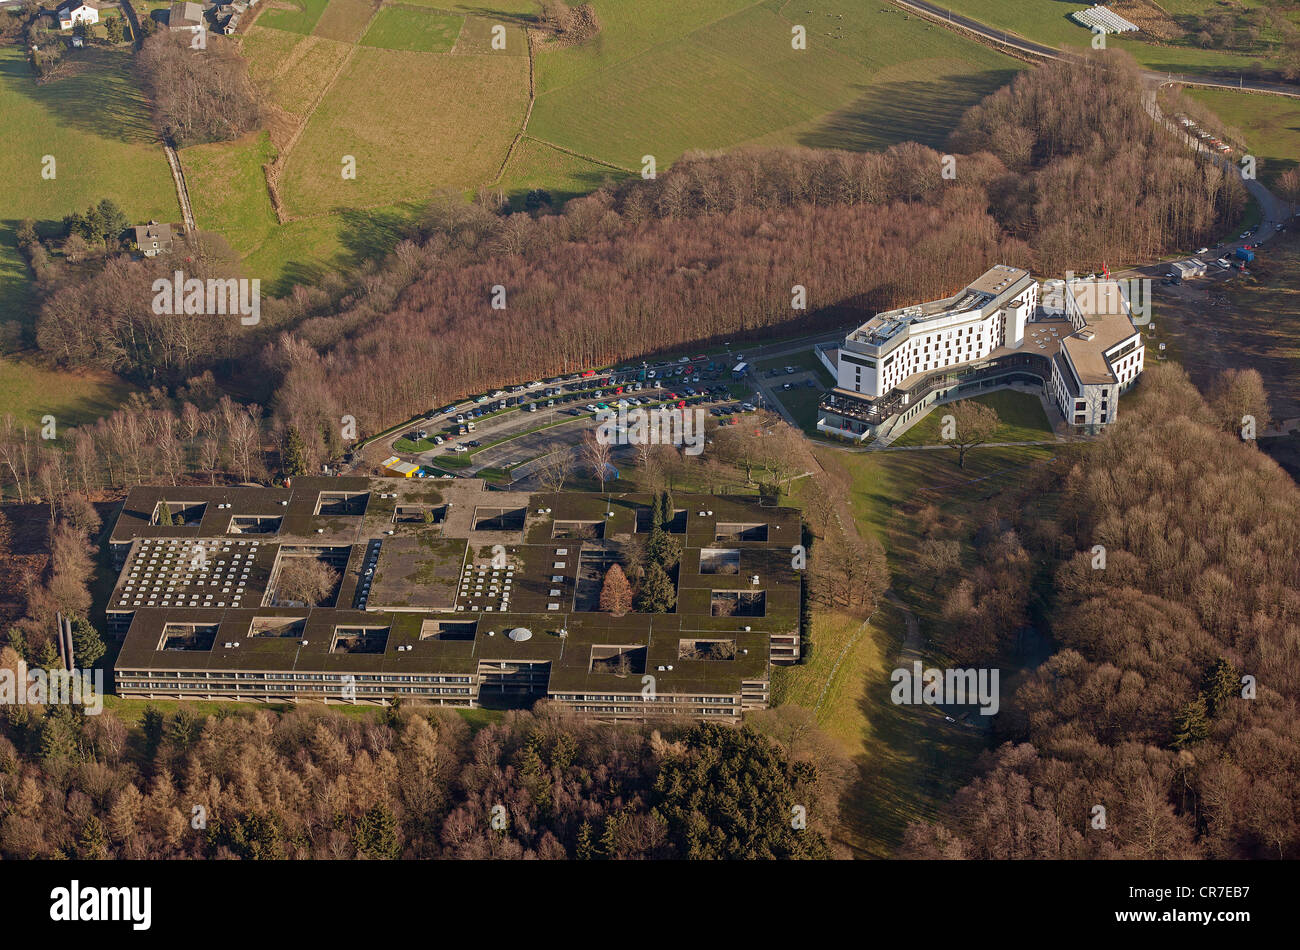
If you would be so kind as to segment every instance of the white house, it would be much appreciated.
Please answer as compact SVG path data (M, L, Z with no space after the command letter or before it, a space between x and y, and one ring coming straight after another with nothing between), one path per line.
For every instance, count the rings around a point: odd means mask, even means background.
M57 9L58 22L61 30L69 30L78 24L92 25L99 22L99 14L96 8L80 0L68 0Z

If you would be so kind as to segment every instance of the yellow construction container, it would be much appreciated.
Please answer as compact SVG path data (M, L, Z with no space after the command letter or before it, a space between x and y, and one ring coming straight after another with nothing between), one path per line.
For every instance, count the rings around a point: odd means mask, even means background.
M414 476L420 468L414 464L400 460L397 456L391 456L383 461L381 465L387 475L410 478Z

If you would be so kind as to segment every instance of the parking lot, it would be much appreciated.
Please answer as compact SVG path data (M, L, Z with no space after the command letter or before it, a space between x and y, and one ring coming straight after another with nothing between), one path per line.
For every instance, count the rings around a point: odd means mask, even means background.
M504 470L563 448L577 446L596 413L607 409L704 406L722 424L743 410L744 402L733 397L730 358L700 356L601 372L587 371L492 391L440 409L429 416L385 437L386 444L397 457L424 466L470 477L486 469Z

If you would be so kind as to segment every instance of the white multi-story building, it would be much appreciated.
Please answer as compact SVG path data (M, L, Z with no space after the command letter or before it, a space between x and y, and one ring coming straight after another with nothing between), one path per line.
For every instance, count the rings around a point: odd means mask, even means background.
M881 313L849 335L839 350L837 379L839 389L877 399L914 376L981 359L1004 345L1016 349L1023 343L1024 325L1037 306L1038 286L1026 270L999 264L951 298Z
M1119 283L1112 281L1075 280L1055 283L1066 303L1053 313L1040 308L1040 286L1025 269L998 264L952 297L880 313L848 335L840 346L820 349L817 353L836 376L837 387L822 397L817 425L821 431L863 439L916 419L937 401L975 389L1020 382L1041 385L1069 423L1092 430L1113 420L1118 397L1142 370L1142 341Z

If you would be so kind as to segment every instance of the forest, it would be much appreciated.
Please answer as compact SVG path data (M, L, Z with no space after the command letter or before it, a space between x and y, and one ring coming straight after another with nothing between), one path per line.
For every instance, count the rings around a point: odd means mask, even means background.
M1031 490L1049 500L1037 504L1008 496L993 502L979 577L1028 571L1027 546L1048 575L1041 603L1033 604L1026 585L985 585L985 593L1021 591L1018 602L998 607L1022 626L1030 614L1049 626L1057 650L1002 707L996 752L989 753L979 776L959 792L941 822L911 826L902 852L913 856L983 858L1296 858L1300 853L1300 733L1297 721L1300 625L1300 489L1282 469L1240 433L1243 415L1266 417L1266 396L1255 371L1232 372L1205 399L1174 364L1156 364L1143 375L1141 404L1126 412L1095 442L1043 473ZM1008 644L981 640L978 595L967 590L951 614L954 642L969 658L989 662L1007 654Z
M172 714L148 706L130 727L110 710L92 717L64 705L45 711L10 705L0 715L0 855L6 858L477 859L809 859L835 856L830 837L847 767L798 710L766 713L744 728L668 723L655 728L591 723L546 703L475 728L450 709L389 709L360 719L329 711L229 711L204 718L183 705ZM6 647L0 665L12 669L16 658Z

